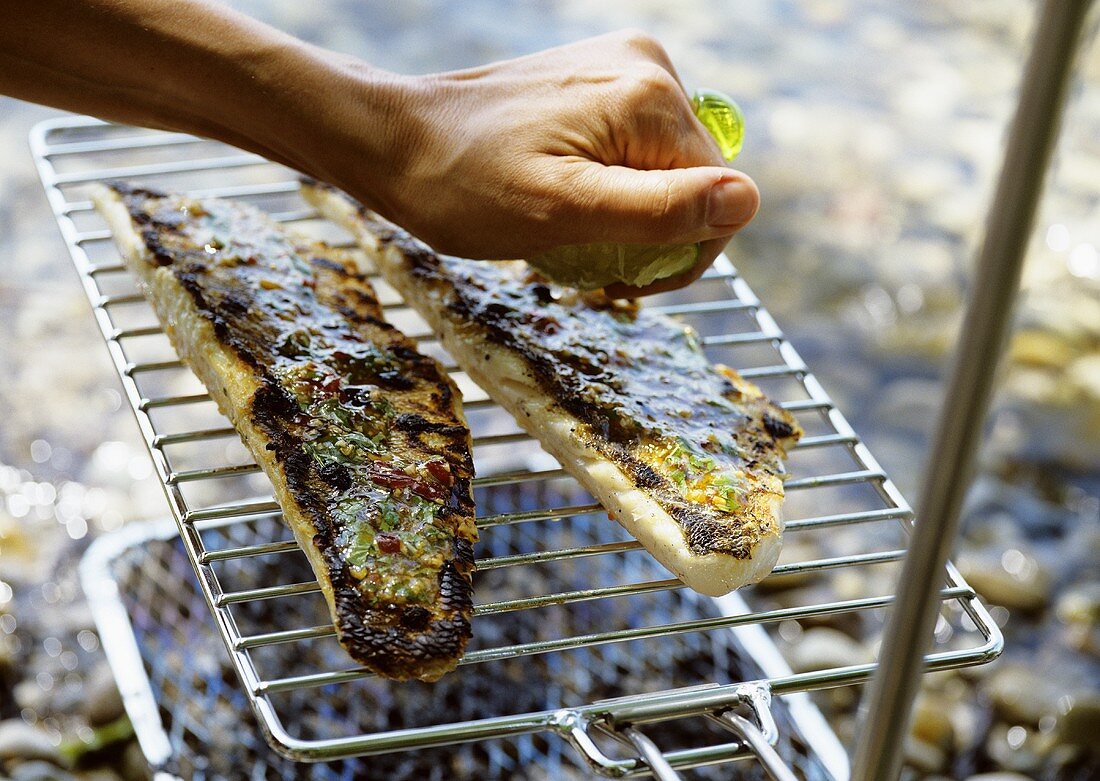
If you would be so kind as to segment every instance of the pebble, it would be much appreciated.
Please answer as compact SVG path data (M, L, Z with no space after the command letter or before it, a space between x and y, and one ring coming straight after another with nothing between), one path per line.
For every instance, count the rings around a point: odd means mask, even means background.
M1046 677L1018 664L1002 666L990 679L985 690L991 698L999 715L1009 723L1035 726L1043 716L1055 714L1057 706L1056 702L1061 693L1057 687Z
M814 627L805 631L796 644L792 646L788 659L795 673L801 673L873 662L873 656L870 650L840 631L826 627Z
M918 698L914 708L911 730L912 736L924 743L945 751L951 750L955 742L955 732L951 716L956 706L940 696L922 693Z
M1085 624L1094 624L1100 621L1100 582L1091 582L1076 586L1064 592L1059 599L1056 606L1056 613L1060 620L1068 624L1080 623Z
M853 712L859 703L860 691L857 687L846 686L829 689L820 694L824 700L824 706L830 713L846 713Z
M6 639L0 633L0 682L4 681L15 668L15 659L9 643L5 641Z
M61 754L44 733L27 724L20 719L11 719L0 722L0 760L43 760L57 764L62 762Z
M48 762L37 760L16 765L11 771L11 781L77 781L76 777L55 765Z
M994 726L985 743L987 753L1001 769L1024 773L1037 773L1043 764L1043 758L1039 752L1039 743L1034 732L1025 729L1021 735L1015 733L1022 728L1015 726L1010 728L1002 724Z
M1065 591L1056 604L1056 615L1066 626L1066 637L1068 645L1080 651L1100 657L1100 582L1090 582Z
M102 767L90 770L82 771L80 775L80 781L120 781L121 776L109 767Z
M1012 610L1020 610L1026 612L1038 612L1050 602L1052 588L1052 578L1046 567L1028 553L1014 548L1004 553L999 561L985 554L966 554L959 557L956 563L963 577L983 596L989 601ZM1012 571L1005 569L1006 556Z
M124 706L112 673L108 665L104 663L96 667L85 681L85 697L84 714L90 726L97 727L105 725L117 720L125 713Z
M1056 369L1062 369L1074 360L1076 352L1060 335L1048 331L1032 330L1023 330L1015 335L1010 346L1012 360L1019 363Z
M948 757L945 751L936 746L910 736L906 739L904 749L905 761L907 765L923 773L933 773L946 769Z
M152 774L148 763L136 740L130 742L123 751L121 765L121 775L128 781L150 781Z
M1056 735L1058 742L1089 749L1100 753L1100 694L1090 693L1076 698L1068 711L1059 718L1056 727Z
M49 693L45 691L32 678L18 682L13 688L13 697L19 709L28 709L35 712L45 711L49 705Z
M926 304L922 311L933 310L933 315L922 321L899 319L897 324L883 329L884 333L906 328L906 338L893 342L908 351L907 363L915 350L939 353L954 344L954 336L940 321L949 321L946 303L935 307L936 296L951 297L958 282L955 264L969 257L969 251L951 230L970 236L977 232L984 198L980 193L994 171L1001 146L1003 107L1018 75L1016 52L1021 51L1032 17L1029 0L984 0L972 3L933 5L932 17L951 20L939 29L958 31L941 37L938 29L931 37L914 33L907 21L910 15L921 19L924 14L907 9L897 14L876 7L872 13L854 14L860 26L867 28L866 41L872 52L897 54L884 60L885 66L869 80L875 90L890 89L911 80L916 88L903 91L907 108L919 113L929 106L957 106L962 98L955 81L954 92L942 97L934 91L940 72L927 66L942 63L957 64L967 83L966 95L976 97L958 116L949 117L930 134L926 123L895 123L889 111L870 111L836 130L836 121L827 123L829 137L843 139L856 138L852 157L860 158L869 146L878 150L874 156L861 158L873 162L864 178L877 185L883 193L882 202L910 200L905 206L901 234L920 238L908 240L904 262L882 263L889 253L877 252L868 256L868 274L872 279L883 276L887 279L897 270L897 284L914 283L922 288ZM714 50L717 56L688 58L687 67L703 68L703 62L742 94L758 95L757 112L786 99L794 113L778 118L770 152L766 143L758 147L756 165L762 169L761 182L772 183L772 204L785 199L794 201L793 213L805 216L805 222L811 222L822 201L829 204L828 193L843 190L836 185L859 177L850 176L842 165L845 155L835 153L835 141L813 170L825 175L804 176L807 158L814 162L813 145L817 143L818 116L826 115L848 116L856 112L862 81L857 78L843 86L856 88L854 106L838 112L810 106L803 94L817 94L834 81L829 69L817 69L812 75L823 74L823 84L797 70L792 74L787 63L794 59L784 48L807 49L818 42L816 36L780 35L775 67L762 67L749 56L745 62L721 49ZM1029 331L1033 333L1050 333L1053 337L1024 346L1023 352L1038 366L1073 366L1061 382L1054 376L1035 374L1005 390L1008 396L1051 400L1075 389L1081 396L1067 416L1072 422L1062 429L1030 422L1016 452L1034 456L1038 440L1053 439L1048 451L1051 460L1067 458L1067 454L1080 450L1084 433L1100 419L1096 413L1100 376L1100 366L1094 360L1070 361L1074 354L1065 350L1073 323L1058 322L1061 313L1082 312L1086 303L1079 298L1032 303L1021 302L1022 315L1037 309L1055 313L1049 324ZM1080 218L1081 228L1072 228L1073 241L1095 241L1084 207L1095 203L1096 183L1100 178L1100 160L1080 153L1081 139L1096 139L1097 81L1100 77L1100 57L1083 58L1085 83L1079 88L1074 110L1080 133L1067 135L1062 162L1057 171L1058 186L1051 188L1045 210L1051 217L1068 222ZM60 391L46 416L41 413L42 402L34 393L12 394L24 400L15 406L16 420L37 422L61 414L61 431L83 432L80 443L98 443L110 418L106 415L88 416L86 408L70 402L93 383L54 382L58 378L67 379L73 365L95 363L74 361L67 354L74 350L94 352L101 349L98 336L89 330L85 311L79 311L70 319L75 339L65 357L51 361L47 377L37 373L33 381L18 381L14 391L51 386ZM813 311L823 292L828 296L833 290L837 299L849 294L824 273L831 262L862 261L856 240L839 253L831 252L816 235L819 231L825 238L831 234L815 226L805 241L792 240L793 227L786 227L767 241L771 250L776 245L816 261L822 270L820 284L816 274L807 274L808 263L773 264L801 270L804 279L812 280L805 293L794 291L795 285L771 285L779 290L759 290L769 303L786 298L790 303L774 312L792 326L806 328L805 312ZM861 384L870 390L880 385L879 372L866 369L867 360L847 355L839 371L836 367L836 345L844 344L843 332L834 326L821 332L833 346L822 361L811 362L814 367L848 377L859 375ZM6 254L32 260L14 271L16 280L41 276L43 269L58 269L69 274L66 262L38 262L34 259L57 258L52 246L32 245L33 238L17 239L13 247L5 243ZM836 44L852 42L842 36L850 23L845 21L846 0L817 0L807 6L806 16L817 25L836 25L822 36ZM1057 721L1053 734L1068 741L1100 733L1095 727L1095 701L1092 712L1073 708ZM866 233L865 242L887 247L891 242L878 237L896 217L888 213L876 219L873 211L863 210L866 216L849 219L856 239ZM928 425L920 404L911 402L911 395L900 394L898 411L905 416L895 428L910 433L923 431ZM1096 627L1095 618L1079 621L1078 603L1069 600L1064 607L1070 619L1063 618L1063 605L1060 601L1058 616L1066 622L1067 632L1084 642L1095 636L1095 628L1083 634L1081 628ZM590 12L599 26L623 10L616 4L571 4L567 4L566 17L579 27L592 20L588 17L576 18L580 6L595 6ZM25 145L25 124L5 122L7 126L0 137L0 148L22 152ZM941 745L935 737L944 727L936 722L934 711L922 714L919 709L914 723L920 725L922 743ZM0 177L0 192L8 196L3 202L17 204L31 182L7 175ZM998 683L1003 701L997 704L999 713L1025 711L1026 705L1013 696L1011 681ZM277 3L285 12L288 27L305 25L310 18L303 4ZM1029 781L1029 776L1008 772L974 775L967 781ZM1030 267L1065 267L1065 257L1033 252ZM19 333L11 348L42 343L36 333ZM892 419L886 415L874 435L879 443L888 440ZM996 673L998 668L990 664L966 672L968 680ZM712 35L715 22L707 14L697 14L694 23ZM1017 609L1008 603L1019 585L1007 583L1004 605L1013 611L1012 624L1016 623ZM6 425L5 443L20 443L25 438ZM868 128L876 128L886 133L885 140L864 139ZM67 425L72 419L92 416L100 425ZM869 591L863 583L853 583L855 596L891 592ZM791 172L791 186L773 186L785 169ZM770 225L797 224L804 220L786 220L781 210ZM835 697L855 697L853 686L830 692ZM461 59L464 55L461 47L455 47L441 58ZM413 44L405 56L413 61L425 47ZM690 82L723 86L717 79L684 78ZM841 54L850 56L861 53L862 39ZM769 28L783 30L782 15L773 21L768 13ZM909 461L898 459L898 471L904 480ZM964 740L964 727L957 720L954 727L957 740ZM1013 508L1013 515L1026 519L1030 514L1028 508ZM679 22L662 25L670 36L682 26ZM344 25L341 34L354 41L353 25ZM759 253L764 262L745 259L758 265L771 264L770 253ZM161 500L158 492L147 505L157 512ZM56 319L50 319L39 328L40 333L56 326ZM927 216L928 202L943 203L945 208L932 208ZM801 589L784 593L803 597L810 591ZM129 744L124 756L137 753L136 744ZM758 225L768 226L769 217L766 209ZM1044 646L1055 645L1048 634L1040 640ZM40 363L44 351L29 350ZM749 20L760 15L737 9ZM38 305L33 310L49 312L52 307ZM30 230L31 237L53 232ZM14 300L16 312L27 303ZM851 720L845 720L841 728L851 730ZM7 371L12 363L4 359L0 363ZM849 279L860 279L857 273L848 272ZM1094 313L1088 323L1100 324ZM947 198L954 193L963 193L962 198ZM782 4L764 4L760 7L778 7ZM797 165L788 165L786 160L798 160ZM1072 343L1075 347L1080 339L1074 335ZM804 84L804 92L792 88ZM129 479L121 482L128 491ZM1071 639L1073 648L1083 647ZM17 225L22 214L16 209ZM51 285L51 296L59 295ZM25 421L18 426L30 428ZM62 323L70 317L66 311ZM1100 648L1094 640L1091 648ZM683 6L695 8L694 2ZM26 110L16 106L16 113ZM841 64L849 61L842 55ZM923 48L917 48L923 37ZM83 308L82 299L75 302Z
M1093 402L1100 401L1100 354L1094 354L1079 358L1070 366L1067 372L1067 379L1077 386L1081 395L1087 397Z

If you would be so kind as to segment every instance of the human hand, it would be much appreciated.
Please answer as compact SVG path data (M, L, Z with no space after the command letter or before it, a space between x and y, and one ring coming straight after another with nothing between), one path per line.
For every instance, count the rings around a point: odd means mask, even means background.
M662 244L703 242L700 260L693 270L639 289L617 283L607 289L612 296L631 297L679 287L700 277L732 234L754 217L760 198L750 177L726 167L717 146L695 116L668 56L656 40L638 32L622 32L464 71L413 77L392 77L394 132L381 159L374 138L368 159L385 160L385 176L356 164L358 152L352 133L326 148L326 178L444 253L474 258L522 257L561 245L603 242ZM363 70L359 77L377 83L378 72ZM347 72L360 73L353 62Z
M606 292L623 297L676 287L698 278L727 239L754 216L759 196L749 177L725 167L716 145L696 118L666 53L655 39L638 32L620 32L469 70L423 76L399 76L303 42L209 0L32 0L24 0L8 13L10 25L0 27L0 93L133 124L177 130L215 138L261 154L340 187L443 252L477 258L522 257L568 244L613 243L665 244L703 242L699 265L685 274L640 290L614 284Z

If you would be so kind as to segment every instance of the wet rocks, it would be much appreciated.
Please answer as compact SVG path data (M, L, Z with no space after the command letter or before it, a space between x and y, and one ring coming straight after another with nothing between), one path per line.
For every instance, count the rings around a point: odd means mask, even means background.
M124 715L124 706L111 670L106 664L101 664L85 679L84 706L84 714L90 727L98 727L111 723Z
M1064 714L1058 719L1054 735L1060 743L1100 753L1100 692L1086 692L1070 698L1072 702Z
M826 627L814 627L805 631L799 640L790 650L788 660L796 673L801 673L846 666L864 664L874 660L870 649L840 631Z
M1043 742L1035 732L1018 725L1010 727L1000 723L992 729L986 741L986 750L989 756L999 767L1009 771L1034 775L1039 772L1043 764Z
M76 776L49 762L37 760L15 765L10 774L11 781L77 781Z
M1095 656L1100 656L1100 582L1091 582L1069 589L1059 597L1055 610L1057 617L1066 626L1066 638L1068 645L1080 651L1089 653Z
M11 719L0 722L0 763L6 760L42 760L56 764L61 762L62 758L58 749L43 732L30 726L20 719Z
M905 742L904 747L905 762L910 767L924 773L932 773L939 772L945 769L948 761L947 755L941 748L910 736Z
M769 206L732 246L738 266L769 305L855 425L911 499L943 385L921 362L939 364L958 339L958 313L992 175L1034 8L1027 0L926 4L931 12L889 3L802 3L793 15L783 3L715 4L702 14L695 3L647 3L683 74L685 82L711 85L749 99L750 137L745 160L762 185ZM0 225L0 248L12 259L0 290L0 309L15 327L0 351L0 407L7 411L0 437L0 459L13 460L34 440L53 442L53 457L36 458L35 478L91 482L86 502L36 503L5 538L3 573L10 581L19 545L28 552L27 576L39 577L58 536L69 539L86 517L93 531L164 510L158 486L143 494L133 490L131 469L148 463L137 442L102 445L131 424L102 391L116 385L29 165L0 167ZM1012 403L1000 427L1011 434L1003 451L1015 457L1096 465L1100 400L1100 300L1086 247L1096 245L1096 212L1100 58L1085 58L1073 111L1031 252L1029 281L1002 396ZM1052 632L1049 579L1037 578L1019 541L1000 535L966 548L994 551L966 574L993 603L1009 637L1005 665L976 668L956 678L963 691L926 694L915 711L910 761L943 781L959 769L939 769L943 758L973 746L979 753L994 730L998 755L1013 763L1013 741L1041 755L1045 740L1080 750L1094 744L1095 704L1074 688L1045 685L1031 661L1062 646L1095 663L1098 650L1095 589L1070 590L1059 599ZM550 39L620 26L629 3L553 3L545 25L507 24L516 14L460 9L485 35L483 51L531 50ZM803 671L870 660L867 620L854 612L806 619L786 653ZM878 566L831 570L809 583L806 575L771 579L756 589L768 599L797 606L894 592L895 583L873 583ZM455 19L443 12L426 16L392 53L394 68L445 69L471 57L471 38L451 47L438 47L439 32ZM0 149L24 161L29 105L5 103L0 115ZM102 723L118 712L117 694L107 680L100 689L89 681L73 719ZM13 695L18 707L49 714L65 707L57 686L46 692L34 680L35 669ZM319 44L370 51L380 47L352 24L318 27ZM855 686L822 693L836 707L827 714L852 745ZM1007 525L1037 525L1032 489L1021 489L1002 506ZM278 0L270 6L281 26L298 33L311 16L290 0ZM976 775L968 781L1023 781L1054 778L1049 768L1011 772ZM40 527L30 525L39 510L61 516ZM1074 699L1063 714L1053 691ZM1011 547L1025 557L1010 557L1008 571L1000 557ZM70 450L71 471L60 457L63 446ZM1067 525L1052 521L1047 540ZM978 713L972 720L957 717L965 707ZM854 69L855 59L880 66ZM1042 707L1026 702L1037 690ZM812 557L793 550L791 561Z
M912 736L926 744L938 748L942 751L951 751L955 743L955 729L950 716L954 706L942 697L934 694L922 693L918 698L913 710L911 730Z
M1044 716L1051 716L1056 713L1058 697L1063 693L1048 678L1022 665L1014 664L1004 666L993 675L986 688L986 693L990 696L999 715L1009 723L1036 726Z
M1011 609L1033 612L1041 610L1050 601L1052 590L1052 578L1050 572L1027 549L1021 550L1021 546L1007 549L998 556L985 553L961 555L956 562L961 574L980 594L992 603Z
M125 781L150 781L152 774L148 763L137 742L132 742L124 750L121 763L121 774Z

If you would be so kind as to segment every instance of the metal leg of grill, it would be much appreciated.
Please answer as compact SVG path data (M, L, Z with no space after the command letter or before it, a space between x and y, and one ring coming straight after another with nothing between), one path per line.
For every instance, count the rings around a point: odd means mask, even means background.
M960 505L967 489L1000 354L1004 346L1027 243L1056 135L1071 66L1091 0L1047 0L1042 7L1006 149L1005 158L987 223L963 329L918 508L919 516L901 577L897 601L887 624L881 662L873 678L855 757L854 781L892 781L900 774L902 744L906 734L911 706L919 685L923 655L930 642L940 603L934 597L943 584L945 564L957 532Z
M741 737L752 750L762 766L773 781L799 781L776 751L768 740L764 731L750 720L733 712L726 712L720 717L727 727Z
M654 777L660 781L681 781L681 777L669 763L662 752L647 735L632 727L622 728L622 734L626 736L631 743L638 751L649 767Z

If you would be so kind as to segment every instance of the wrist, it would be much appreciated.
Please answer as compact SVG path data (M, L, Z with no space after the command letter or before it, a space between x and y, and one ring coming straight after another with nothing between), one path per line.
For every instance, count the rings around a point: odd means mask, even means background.
M373 68L356 59L293 41L274 57L277 64L265 66L252 93L261 104L245 114L254 119L249 132L263 152L311 176L350 191L370 207L386 214L394 210L392 190L407 170L419 131L416 79Z

